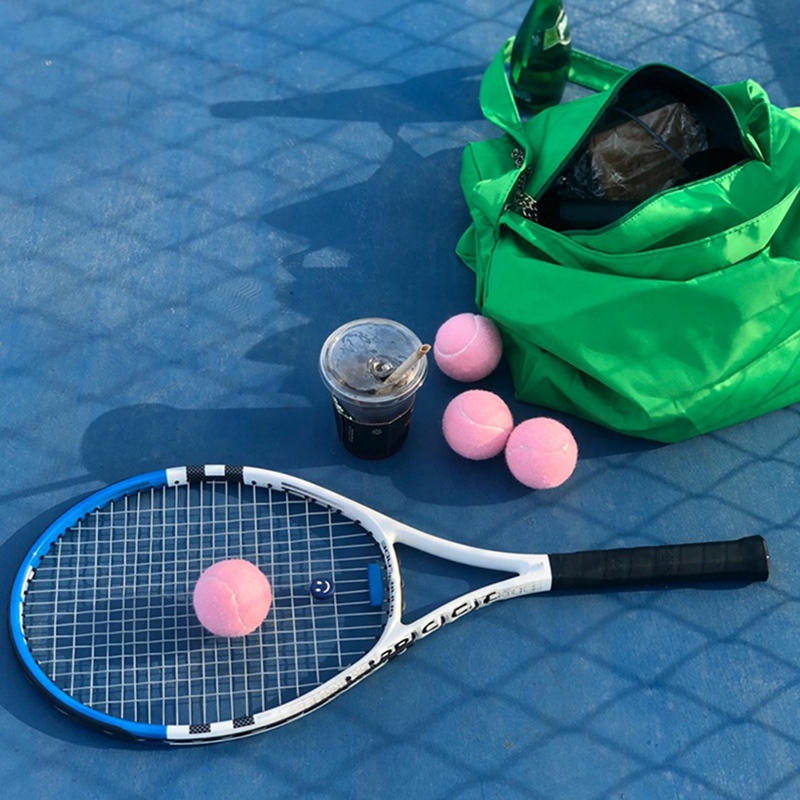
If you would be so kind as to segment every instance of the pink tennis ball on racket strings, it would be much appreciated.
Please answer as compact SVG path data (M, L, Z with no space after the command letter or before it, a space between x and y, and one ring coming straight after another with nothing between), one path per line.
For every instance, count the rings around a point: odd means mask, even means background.
M494 457L502 451L514 426L512 414L504 401L496 394L483 390L469 390L458 395L449 403L443 415L442 428L445 439L451 448L460 455L470 460L482 460Z
M269 580L254 564L242 559L230 559L214 563L202 573L195 586L193 594L193 603L196 615L203 626L213 634L224 637L241 637L253 632L262 624L270 609L272 601L272 590Z
M502 356L502 340L499 330L491 320L479 314L463 313L450 318L443 323L436 334L433 349L435 361L443 373L456 380L466 382L479 380L489 375L498 365Z
M571 432L565 425L551 418L540 417L528 420L517 426L511 433L507 441L505 454L508 467L516 479L529 488L538 489L554 488L561 485L573 474L578 458L577 444Z

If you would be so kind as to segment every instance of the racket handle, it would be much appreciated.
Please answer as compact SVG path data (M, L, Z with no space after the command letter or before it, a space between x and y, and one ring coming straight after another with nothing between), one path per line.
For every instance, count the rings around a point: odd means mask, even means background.
M769 557L766 542L762 536L750 536L739 540L688 544L577 552L549 555L553 578L551 591L663 585L711 581L750 582L767 580L769 572Z

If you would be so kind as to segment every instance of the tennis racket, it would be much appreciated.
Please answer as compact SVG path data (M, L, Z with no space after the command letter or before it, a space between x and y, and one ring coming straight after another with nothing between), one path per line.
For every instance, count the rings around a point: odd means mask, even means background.
M211 465L174 468L116 483L79 502L51 525L29 551L15 578L10 608L10 628L17 655L29 676L61 709L104 730L141 740L200 744L260 732L297 719L328 702L437 629L495 601L539 592L673 584L714 580L746 582L767 580L770 565L765 542L759 535L732 541L544 555L505 553L458 544L422 532L309 482L262 469ZM191 606L194 583L207 566L224 558L245 558L260 567L272 583L273 606L262 626L249 636L228 639L215 636L200 626ZM396 545L404 545L451 562L494 571L486 587L470 591L409 622L402 621L403 592ZM320 584L333 592L315 593Z

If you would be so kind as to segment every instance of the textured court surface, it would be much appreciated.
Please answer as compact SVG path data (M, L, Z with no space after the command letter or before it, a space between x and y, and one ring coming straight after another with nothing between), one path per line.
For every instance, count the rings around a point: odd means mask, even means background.
M473 280L453 252L468 219L457 185L461 149L469 141L496 133L479 118L476 81L502 41L515 31L528 3L502 0L169 1L0 0L0 261L0 377L2 381L0 583L9 589L16 564L41 529L85 493L137 472L184 463L244 463L297 473L437 534L500 549L547 551L763 534L769 540L774 568L770 583L742 589L535 598L494 606L438 633L352 691L299 723L244 741L195 749L142 748L98 735L59 715L26 684L7 646L0 649L0 783L5 798L258 798L496 800L787 800L800 796L800 575L800 437L800 410L793 408L685 444L655 447L570 419L583 455L572 481L548 494L526 492L500 462L469 464L448 451L439 431L440 414L459 388L433 369L420 394L411 435L403 451L387 462L359 462L341 450L316 370L317 351L328 332L348 319L374 314L399 319L429 341L446 316L472 308ZM800 11L797 0L576 0L568 5L576 46L627 65L664 59L714 83L756 78L780 105L800 105L800 75L795 67ZM539 411L513 402L507 373L502 368L482 385L502 393L519 420Z

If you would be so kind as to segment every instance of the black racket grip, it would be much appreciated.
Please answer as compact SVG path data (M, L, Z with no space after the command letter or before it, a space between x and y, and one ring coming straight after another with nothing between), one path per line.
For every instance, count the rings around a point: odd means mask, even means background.
M750 536L739 540L662 546L576 552L549 556L553 578L551 591L560 591L622 587L640 587L712 581L744 582L766 581L769 574L769 555L764 537Z

